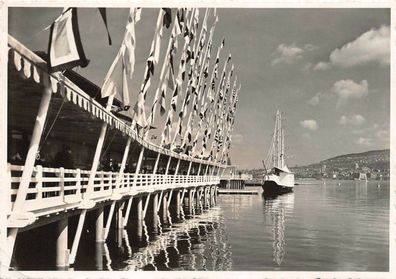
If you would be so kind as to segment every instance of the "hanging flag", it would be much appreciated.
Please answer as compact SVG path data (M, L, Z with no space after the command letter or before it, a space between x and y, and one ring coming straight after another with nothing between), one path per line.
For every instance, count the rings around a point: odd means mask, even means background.
M86 67L89 62L86 58L83 49L80 37L78 25L77 12L77 8L68 8L57 18L50 28L50 32L48 50L48 70L50 73L70 69L77 66Z
M140 8L131 8L129 14L127 22L125 34L120 49L107 74L104 80L104 83L101 90L101 96L104 98L112 95L121 102L124 110L129 109L130 105L129 94L127 80L127 75L131 78L134 70L135 60L135 25L140 18Z
M165 13L163 17L163 26L166 26L164 27L169 28L170 25L172 21L171 10L170 8L161 8L163 9Z
M165 127L161 136L161 145L163 146L167 146L169 144L170 140L171 123L171 119L170 118L168 114L167 122L166 120Z
M165 86L163 83L163 87L161 91L160 106L160 115L163 116L165 114L166 110L165 93Z
M145 128L148 124L146 119L145 108L145 103L146 95L151 83L151 78L154 74L155 67L158 62L160 53L160 49L162 33L162 28L166 23L165 16L169 17L167 9L161 9L158 15L156 27L148 58L146 62L146 66L144 74L144 78L141 87L134 109L135 115L134 119L136 124L140 127ZM163 22L161 25L161 18Z
M112 41L110 35L107 23L107 21L106 8L98 8L102 18L105 25L105 27L107 32L109 45L112 45Z

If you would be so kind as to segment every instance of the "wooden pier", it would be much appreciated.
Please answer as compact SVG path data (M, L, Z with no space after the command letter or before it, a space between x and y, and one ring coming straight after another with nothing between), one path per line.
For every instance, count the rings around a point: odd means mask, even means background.
M222 163L193 157L153 144L131 127L129 123L120 119L74 83L60 73L47 74L45 61L9 35L10 56L9 61L9 77L13 82L9 84L9 106L12 134L11 139L28 139L27 152L22 162L17 163L8 161L6 173L7 181L4 185L6 200L4 207L7 222L6 237L1 238L1 265L8 269L11 265L15 246L18 241L18 234L56 223L56 266L61 269L74 265L79 250L81 237L85 232L86 220L87 216L95 216L96 243L107 242L111 226L121 229L129 225L132 219L140 221L150 217L156 219L157 214L168 210L171 204L179 211L184 207L188 209L187 214L193 214L197 205L205 211L216 205L218 184L225 167ZM38 163L38 154L55 154L54 146L61 146L65 142L70 144L79 157L81 162L88 161L87 166L79 168L53 167ZM101 157L105 151L120 162L117 170L106 171L99 168ZM44 124L55 119L62 128L54 130L50 145L41 143L49 127ZM78 216L76 230L70 230L69 218ZM58 119L56 111L59 107L64 109ZM24 131L29 131L29 127L32 132L26 136ZM150 211L154 216L147 216ZM10 150L16 148L11 144ZM26 62L19 64L21 59Z
M258 195L259 193L259 191L258 190L254 190L236 189L219 189L218 192L218 194L222 194L237 195Z

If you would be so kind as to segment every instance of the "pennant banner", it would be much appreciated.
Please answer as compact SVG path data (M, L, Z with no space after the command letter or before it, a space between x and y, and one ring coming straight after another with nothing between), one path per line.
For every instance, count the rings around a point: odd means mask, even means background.
M122 42L120 49L106 76L101 90L102 98L107 97L112 95L121 102L124 109L125 110L129 109L130 105L129 92L128 88L127 75L131 78L134 70L135 60L135 49L136 45L135 34L135 24L140 20L140 8L131 8L129 14L123 41Z

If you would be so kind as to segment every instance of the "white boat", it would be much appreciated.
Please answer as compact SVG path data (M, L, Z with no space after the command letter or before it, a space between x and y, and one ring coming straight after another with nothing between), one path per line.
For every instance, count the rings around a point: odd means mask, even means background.
M282 113L278 110L276 115L275 126L271 147L270 148L266 159L264 163L264 167L266 171L264 178L263 189L265 194L275 194L293 191L293 188L295 184L294 177L294 173L289 170L285 162L284 130L282 127ZM269 170L265 166L272 166Z

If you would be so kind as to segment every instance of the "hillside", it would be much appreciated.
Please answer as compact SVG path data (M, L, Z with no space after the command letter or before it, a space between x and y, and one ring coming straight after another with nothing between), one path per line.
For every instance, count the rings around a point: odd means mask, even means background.
M381 176L383 178L388 178L390 171L390 152L389 148L384 150L375 150L359 153L353 153L341 155L326 159L318 163L308 165L289 168L295 173L296 178L307 177L317 178L324 177L334 177L346 179L352 179L355 172L363 172L367 173L369 177L373 178ZM264 172L263 169L257 169L253 170L245 170L242 172L252 174L254 178L261 178Z
M366 167L372 169L377 169L384 170L389 169L390 159L390 152L389 148L384 150L377 150L369 151L361 153L354 153L342 155L331 158L324 160L319 163L308 165L311 167L317 167L322 168L325 164L326 168L352 169Z
M383 178L389 177L390 167L390 152L389 148L384 150L376 150L359 153L354 153L342 155L330 158L314 164L292 168L296 175L296 177L334 177L346 179L353 178L357 172L362 172L367 173L368 177L375 178L380 176Z

